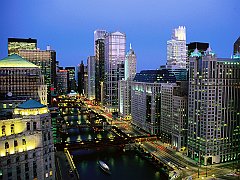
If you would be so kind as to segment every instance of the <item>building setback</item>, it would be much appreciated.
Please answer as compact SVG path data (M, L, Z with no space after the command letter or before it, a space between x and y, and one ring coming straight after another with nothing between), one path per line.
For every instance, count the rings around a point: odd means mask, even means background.
M239 154L240 124L240 87L239 89L240 81L239 75L240 73L240 59L223 59L217 58L215 54L209 48L203 56L195 50L190 59L190 64L189 95L189 103L188 110L189 108L188 123L188 156L194 159L198 159L198 161L205 165L210 164L224 162L233 160L237 158Z

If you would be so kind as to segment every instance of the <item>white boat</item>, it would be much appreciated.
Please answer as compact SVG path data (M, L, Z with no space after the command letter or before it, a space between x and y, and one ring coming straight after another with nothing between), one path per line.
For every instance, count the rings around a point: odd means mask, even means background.
M107 164L102 161L99 160L98 163L102 170L109 174L111 174L110 169Z

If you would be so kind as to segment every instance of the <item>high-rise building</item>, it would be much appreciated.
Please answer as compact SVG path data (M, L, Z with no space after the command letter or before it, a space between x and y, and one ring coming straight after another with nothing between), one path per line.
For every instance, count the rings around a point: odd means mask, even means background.
M161 83L175 83L176 79L174 75L166 70L145 70L137 73L131 85L131 107L132 123L135 125L152 134L158 134L160 131L161 108Z
M95 57L93 56L89 56L87 60L88 74L88 96L87 96L89 100L95 100Z
M40 49L34 50L19 50L19 55L36 65L40 67L42 71L43 76L44 74L45 84L47 85L48 99L48 103L50 103L51 99L51 94L54 94L54 91L56 91L57 84L56 81L56 53L55 51L50 49L50 45L49 47L48 45L47 50L38 50Z
M234 45L233 49L234 47L233 51L234 56L235 54L240 53L240 37L235 41Z
M68 86L69 74L68 70L61 70L61 69L57 71L57 80L56 78L57 84L57 91L58 95L66 95L68 92Z
M14 110L13 118L9 119L0 119L0 161L1 159L0 168L0 179L43 179L41 180L55 179L55 164L54 149L51 120L50 114L47 106L40 103L36 101L31 99L31 100L26 101L16 107Z
M68 78L69 78L68 81L68 92L72 91L70 90L76 91L76 86L75 71L75 67L65 67L65 70L67 70L69 75Z
M190 68L189 72L190 76L189 83L189 103L188 110L189 108L188 123L188 156L194 159L198 159L199 162L204 165L229 161L236 159L239 155L240 123L240 87L239 89L240 81L239 75L240 73L240 59L225 59L217 58L215 54L209 48L203 56L201 53L193 52L190 58Z
M127 54L126 56L125 63L125 80L120 80L119 83L118 91L119 103L119 113L124 119L129 120L131 119L131 83L134 78L136 74L136 55L130 44L130 49Z
M190 57L192 52L196 49L198 49L199 53L200 52L203 56L205 52L208 48L209 47L209 43L199 42L192 42L188 44L187 43L188 57Z
M170 144L175 147L179 150L183 147L186 147L187 139L187 116L188 110L187 112L188 86L188 81L179 81L175 83L162 83L161 86L161 113L160 130L161 140Z
M17 38L8 38L8 55L16 54L20 54L19 53L20 48L22 50L36 50L37 48L37 40L35 39L30 39L32 38L27 39Z
M88 66L86 66L88 65L84 66L84 81L83 86L84 84L83 89L84 90L83 93L85 96L86 97L88 97Z
M77 69L78 75L78 93L81 94L79 95L84 94L84 66L83 61L80 62L82 63L78 65L78 71Z
M94 33L94 45L96 41L100 39L104 39L107 32L106 30L95 30ZM96 52L94 49L94 53ZM97 54L93 54L95 55Z
M105 48L104 39L99 39L95 41L95 97L96 103L99 103L103 104L103 95L104 97L103 87L105 75L104 67L105 55Z
M11 110L15 107L20 103L28 99L34 99L41 102L43 104L47 105L47 89L44 83L44 78L39 67L32 63L15 54L14 54L0 60L0 108L5 111L6 110Z
M182 69L180 68L186 69L187 52L186 45L186 30L184 26L178 26L180 27L173 30L172 39L168 41L167 42L167 68L174 69Z
M105 94L104 103L108 110L112 112L117 112L118 110L118 81L124 79L124 67L125 55L126 39L126 35L120 32L116 32L112 33L107 33L105 39L105 77L104 90Z

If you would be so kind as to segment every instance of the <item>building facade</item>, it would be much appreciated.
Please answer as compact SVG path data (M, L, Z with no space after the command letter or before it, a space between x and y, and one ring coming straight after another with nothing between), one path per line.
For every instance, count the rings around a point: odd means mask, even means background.
M120 116L127 120L131 120L131 83L134 78L136 74L136 55L130 44L130 49L127 54L126 56L125 63L125 80L121 80L119 81L118 90L119 103L118 104L119 108L119 112Z
M36 50L37 48L37 40L35 39L30 39L32 38L27 39L17 38L8 38L8 55L17 54L19 55L19 51L20 49L23 50Z
M196 159L201 163L206 165L208 164L219 163L233 160L239 157L240 121L240 106L239 102L240 90L239 88L240 80L239 76L240 72L240 59L223 59L217 58L215 54L209 48L202 57L201 53L192 53L190 60L189 99L189 103L188 110L189 108L188 120L188 153L189 157Z
M95 100L95 69L96 71L95 66L95 57L93 56L89 56L87 60L88 74L88 96L87 96L89 100Z
M40 49L34 50L19 50L19 55L26 59L27 60L40 67L43 75L44 75L45 83L47 86L48 100L49 104L51 100L51 94L53 94L56 89L57 85L56 78L56 53L55 51L50 49L50 45L49 47L48 45L47 50L38 50Z
M81 95L83 95L84 91L84 66L83 61L80 62L82 63L78 65L77 75L79 76L77 76L78 82L78 93Z
M56 78L57 84L57 91L58 95L66 95L68 92L68 86L69 82L68 84L69 77L68 70L58 70L57 73L57 80Z
M126 39L126 35L120 32L116 32L112 33L108 33L106 34L104 44L105 42L105 77L104 90L105 94L104 99L104 104L107 109L112 112L118 112L118 81L124 79L124 67L125 55Z
M75 67L65 67L65 70L67 70L69 75L68 78L69 78L68 81L68 93L72 91L70 90L76 91L77 90L76 87L75 71Z
M50 115L46 106L34 100L29 100L19 105L15 110L14 108L14 114L13 118L0 120L0 161L1 159L0 168L0 179L44 179L55 180L55 162L54 151L53 138L51 128L51 119Z
M41 72L41 69L37 66L30 62L15 54L14 54L0 60L0 108L5 111L11 110L10 111L20 103L28 99L34 99L41 102L43 104L47 105L47 89L44 83L44 77Z
M184 26L178 26L180 27L173 30L172 39L168 41L167 42L167 68L174 69L182 69L180 68L186 69L187 54L186 43L186 30Z

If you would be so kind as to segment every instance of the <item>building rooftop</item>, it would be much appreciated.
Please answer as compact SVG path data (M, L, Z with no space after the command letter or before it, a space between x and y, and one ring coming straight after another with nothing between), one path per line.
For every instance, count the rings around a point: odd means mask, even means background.
M14 54L9 56L5 58L4 57L1 61L0 59L0 68L3 67L8 67L10 68L15 67L19 67L34 68L39 67L34 64L24 59L20 56L16 54Z
M24 109L30 109L41 108L46 107L46 106L35 100L31 99L29 100L28 100L17 106L17 108Z

